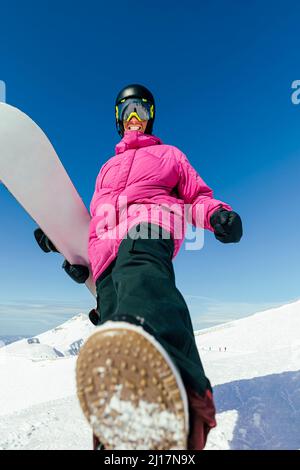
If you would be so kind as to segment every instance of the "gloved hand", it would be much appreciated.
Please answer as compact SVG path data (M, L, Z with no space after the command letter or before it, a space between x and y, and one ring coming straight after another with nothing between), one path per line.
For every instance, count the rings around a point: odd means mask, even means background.
M236 212L227 210L223 208L219 208L213 213L210 218L210 224L214 230L215 238L224 243L235 243L239 242L243 234L242 223L240 216Z
M80 284L82 284L86 282L89 276L89 271L88 267L81 265L74 264L74 265L70 264L67 260L65 260L62 266L62 267L69 276L76 282Z
M44 252L48 253L52 251L55 252L59 252L51 241L43 231L39 228L34 231L34 235L37 242L40 247Z

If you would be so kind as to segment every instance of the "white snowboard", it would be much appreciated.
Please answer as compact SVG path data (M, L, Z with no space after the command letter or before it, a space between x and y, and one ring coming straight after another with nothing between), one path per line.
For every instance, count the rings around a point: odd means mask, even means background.
M47 235L62 254L72 264L81 264L90 267L88 255L88 239L90 216L82 200L76 190L50 142L42 130L25 114L18 109L0 102L0 179L10 192ZM95 295L95 287L91 274L86 283L91 292Z

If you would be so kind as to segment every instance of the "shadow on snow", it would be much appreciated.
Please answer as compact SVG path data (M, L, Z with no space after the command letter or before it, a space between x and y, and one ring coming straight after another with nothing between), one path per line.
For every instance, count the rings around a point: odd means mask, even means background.
M264 449L285 450L300 449L300 371L269 375L246 380L241 380L219 385L214 387L214 397L218 413L236 409L238 413L238 419L233 434L233 438L230 444L230 448L235 450L242 449L254 449L259 450Z

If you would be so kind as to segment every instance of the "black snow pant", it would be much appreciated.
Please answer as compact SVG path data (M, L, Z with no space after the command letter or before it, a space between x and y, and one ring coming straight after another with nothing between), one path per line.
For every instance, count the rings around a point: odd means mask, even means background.
M174 244L170 234L157 225L142 223L134 228L135 234L139 230L141 238L132 239L132 230L122 241L119 248L117 257L106 270L101 274L96 283L97 291L97 310L100 316L99 326L107 321L126 321L133 324L142 326L146 331L155 337L168 353L179 370L184 384L189 386L198 394L203 396L207 390L211 391L211 386L204 373L195 340L189 311L182 295L176 287L172 259ZM156 233L156 238L150 238L152 233Z

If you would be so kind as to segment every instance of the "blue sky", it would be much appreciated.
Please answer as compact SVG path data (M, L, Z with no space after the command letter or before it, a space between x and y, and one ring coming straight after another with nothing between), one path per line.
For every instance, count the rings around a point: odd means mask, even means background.
M113 154L118 138L114 121L114 99L120 88L131 82L141 82L153 90L157 103L157 116L154 131L164 142L180 148L219 198L229 203L241 214L244 225L244 236L240 244L227 246L218 242L211 233L206 233L202 251L181 251L175 261L177 284L189 304L195 328L205 327L299 298L300 253L299 246L300 105L291 103L292 82L300 78L299 51L299 2L237 1L140 2L116 1L107 3L87 0L83 2L57 0L46 2L13 0L1 5L0 56L0 79L7 84L7 102L20 108L28 114L46 131L87 207L93 194L95 179L102 164ZM35 334L93 306L93 300L85 288L72 283L60 268L60 255L46 255L37 249L32 235L35 225L4 188L0 186L0 334Z

